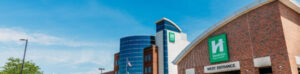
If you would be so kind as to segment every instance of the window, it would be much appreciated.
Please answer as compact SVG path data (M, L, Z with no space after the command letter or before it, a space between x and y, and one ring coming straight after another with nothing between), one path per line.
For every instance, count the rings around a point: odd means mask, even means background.
M145 59L146 62L147 60L147 56L146 55L144 59Z
M151 55L148 56L149 61L151 61Z
M151 67L147 68L150 70L148 70L150 74L151 71Z
M260 74L274 74L272 72L272 68L270 67L267 67L263 68L259 68L259 70Z
M145 73L147 73L147 68L145 68Z
M300 68L298 68L298 74L300 74Z
M195 69L194 68L187 69L185 70L185 74L195 74ZM228 74L232 74L232 73L228 73ZM222 74L223 74L223 73ZM227 73L226 73L227 74Z
M118 65L118 60L116 60L115 63L115 65Z

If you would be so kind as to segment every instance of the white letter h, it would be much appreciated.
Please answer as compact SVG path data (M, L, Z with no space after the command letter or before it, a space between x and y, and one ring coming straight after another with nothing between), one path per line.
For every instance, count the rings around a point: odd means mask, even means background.
M215 41L216 40L212 41L212 50L214 54L217 52L217 48L219 47L221 53L222 52L224 51L223 46L223 40L221 39L220 38L218 42L217 45Z

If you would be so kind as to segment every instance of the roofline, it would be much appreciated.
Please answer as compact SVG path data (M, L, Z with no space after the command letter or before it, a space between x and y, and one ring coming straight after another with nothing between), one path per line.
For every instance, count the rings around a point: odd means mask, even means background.
M165 20L166 21L170 22L172 24L181 32L183 31L177 26L178 25L169 19L164 17L163 18L159 20L156 22L154 23L156 24L160 22Z
M120 53L121 52L117 52L116 54L115 52L115 55Z
M211 34L228 23L234 20L242 15L243 15L249 12L266 4L270 3L274 1L278 1L276 0L258 0L254 2L236 11L230 15L224 18L220 21L214 25L209 28L201 34L195 39L186 47L185 47L175 59L175 60L172 61L173 64L177 65L183 58L184 57L199 43ZM300 13L300 5L295 2L297 1L285 0L278 0L287 6L291 8L297 12L298 13Z
M299 13L300 13L300 6L299 2L298 2L295 0L278 0L281 2L295 11Z

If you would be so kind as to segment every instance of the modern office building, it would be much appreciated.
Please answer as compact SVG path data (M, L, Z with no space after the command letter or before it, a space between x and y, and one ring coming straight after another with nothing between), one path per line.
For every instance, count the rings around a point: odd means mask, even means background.
M170 20L166 18L162 18L162 19L156 22L156 36L130 36L122 38L121 37L120 44L120 51L119 55L115 55L115 63L119 61L119 64L114 66L115 68L115 73L118 74L126 74L124 73L128 72L131 74L177 74L177 66L172 64L171 61L174 60L181 50L183 50L189 43L187 40L187 35L184 33L182 31L175 23ZM128 64L129 63L133 66L129 67L128 68ZM118 59L117 57L119 57L119 60Z
M121 38L120 41L120 47L119 64L119 74L126 74L126 72L129 72L131 74L143 74L144 62L143 63L144 59L143 57L144 55L144 48L148 47L155 44L155 37L153 36L126 36L128 37ZM131 64L130 68L128 64L129 63Z
M299 74L300 64L300 6L292 0L259 0L239 10L210 28L198 37L181 52L173 62L174 64L178 65L178 73L181 74Z
M158 47L158 52L159 58L158 56L159 66L159 74L177 74L177 66L173 64L172 63L172 59L173 61L180 52L182 50L190 43L187 40L187 35L184 33L182 31L175 23L170 20L166 18L162 18L162 19L156 22L156 37L155 35L156 41L155 39L156 44Z

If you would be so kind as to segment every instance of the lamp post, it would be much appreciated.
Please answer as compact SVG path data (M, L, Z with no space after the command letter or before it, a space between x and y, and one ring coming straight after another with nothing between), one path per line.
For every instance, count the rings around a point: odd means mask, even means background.
M26 53L28 41L28 39L20 39L20 41L26 41L24 53L23 57L21 70L20 74L22 74L23 69L24 65L24 64Z
M99 68L97 69L101 71L101 73L99 74L102 74L102 71L106 69L104 68Z

